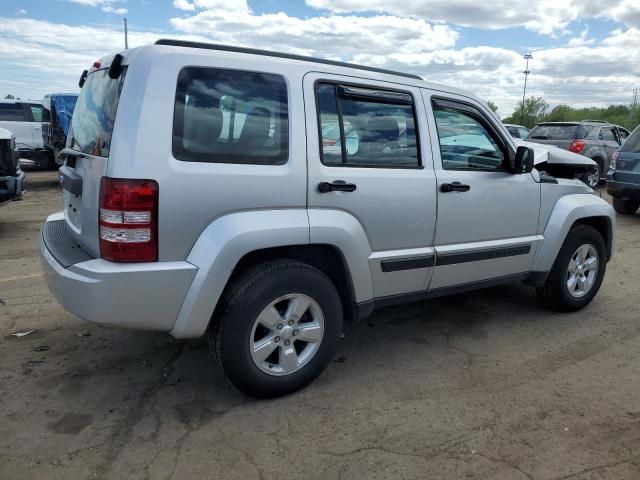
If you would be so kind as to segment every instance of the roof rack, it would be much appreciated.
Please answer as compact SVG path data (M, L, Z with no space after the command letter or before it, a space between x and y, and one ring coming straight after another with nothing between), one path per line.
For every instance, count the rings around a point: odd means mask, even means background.
M611 122L600 120L585 119L580 121L582 123L599 123L608 124Z
M330 65L334 66L345 67L385 74L400 76L413 79L424 80L420 76L412 74L400 72L368 66L364 66L350 63L299 55L276 52L264 50L216 44L212 44L201 42L197 42L167 39L160 39L155 42L156 45L162 45L205 49L241 53L274 57Z

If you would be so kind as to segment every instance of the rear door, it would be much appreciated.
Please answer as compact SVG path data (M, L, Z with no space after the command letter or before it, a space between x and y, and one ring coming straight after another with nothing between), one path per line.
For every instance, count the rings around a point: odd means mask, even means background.
M540 187L531 174L513 174L509 167L515 152L511 141L480 103L461 96L423 90L424 102L430 107L429 120L435 155L435 170L438 181L438 210L435 243L436 265L430 285L431 290L515 276L529 271L537 245L541 239L537 234L540 200Z
M436 208L435 178L432 165L432 156L426 128L426 117L418 88L391 83L318 73L308 73L304 79L305 114L307 123L308 203L311 218L313 209L333 210L350 214L362 226L372 250L369 257L375 298L425 290L433 268L433 243Z
M126 75L126 67L117 79L111 79L107 74L107 67L89 74L80 94L74 113L67 146L74 153L68 156L60 171L65 186L64 193L64 205L66 221L74 239L94 256L99 256L98 229L99 195L101 178L106 174L111 142L119 99Z
M606 153L607 159L607 165L603 166L605 167L603 174L605 173L608 166L608 162L610 161L613 154L620 146L620 144L616 138L613 128L609 127L602 127L600 131L599 139L603 142L604 149Z
M16 139L17 150L34 148L30 122L28 122L27 111L22 102L12 102L8 103L0 102L0 128L4 128L12 132Z

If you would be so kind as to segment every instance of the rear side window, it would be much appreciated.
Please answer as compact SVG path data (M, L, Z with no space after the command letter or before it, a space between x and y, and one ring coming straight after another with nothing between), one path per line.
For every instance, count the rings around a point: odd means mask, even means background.
M280 75L251 72L197 67L187 67L179 73L175 103L173 129L173 156L179 160L197 162L278 165L286 163L288 156L288 108L286 82Z
M617 142L613 132L610 128L604 128L601 130L603 137L604 141Z
M413 98L408 93L323 83L319 83L316 87L321 143L321 158L324 165L339 166L390 168L418 167L420 163Z
M632 132L623 145L620 149L621 152L640 153L640 126Z
M89 74L78 98L72 119L68 145L73 149L92 155L105 157L109 156L114 124L120 95L126 74L126 66L117 79L110 79L105 68Z
M533 139L552 140L572 140L578 137L578 125L538 125L530 132L529 138Z
M26 121L22 103L0 103L0 121Z

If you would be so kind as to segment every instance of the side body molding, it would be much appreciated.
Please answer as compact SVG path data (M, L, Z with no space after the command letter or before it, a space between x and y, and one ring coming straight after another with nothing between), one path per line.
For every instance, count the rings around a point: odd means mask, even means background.
M613 209L606 201L592 194L569 194L558 199L545 226L543 235L545 239L534 260L532 271L537 272L546 272L550 271L560 249L572 225L578 220L591 217L606 217L608 226L609 236L607 243L608 249L611 257L615 248L615 214Z
M369 258L372 253L371 247L365 231L361 224L355 217L348 213L340 210L324 209L310 209L308 211L310 230L310 243L315 244L326 244L335 246L342 254L350 274L354 291L354 301L358 303L372 299L374 295L372 276L369 264Z
M237 262L245 255L255 250L280 246L309 244L309 222L306 209L284 209L282 210L261 210L228 214L215 220L203 231L190 252L187 261L197 267L198 271L188 291L173 328L170 333L177 338L193 338L202 336L205 332L215 307Z

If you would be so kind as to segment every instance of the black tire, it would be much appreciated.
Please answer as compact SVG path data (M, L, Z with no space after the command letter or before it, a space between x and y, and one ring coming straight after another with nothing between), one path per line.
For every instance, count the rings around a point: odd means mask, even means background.
M631 200L613 197L613 206L616 212L622 214L629 215L633 215L640 207L640 201L636 200Z
M560 251L544 284L536 289L539 298L546 307L555 311L568 312L579 310L591 302L600 288L606 270L607 256L605 243L600 233L594 227L578 224L570 230ZM580 245L590 244L594 246L597 252L599 266L594 284L584 296L577 298L571 295L567 286L567 279L569 263L574 253Z
M209 338L217 363L226 379L243 393L258 398L272 398L292 393L308 385L322 373L334 356L342 333L343 319L341 299L329 277L319 270L307 264L291 260L277 260L260 264L241 274L227 290L212 319ZM260 370L252 359L249 346L254 322L265 307L278 298L291 293L300 293L312 298L321 309L324 319L324 332L317 350L307 363L295 372L282 376L274 376Z

